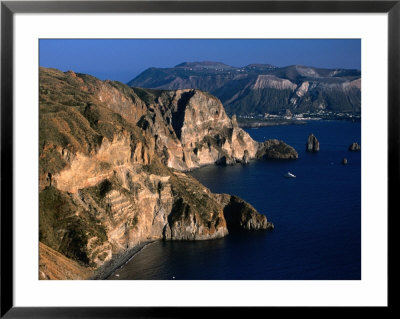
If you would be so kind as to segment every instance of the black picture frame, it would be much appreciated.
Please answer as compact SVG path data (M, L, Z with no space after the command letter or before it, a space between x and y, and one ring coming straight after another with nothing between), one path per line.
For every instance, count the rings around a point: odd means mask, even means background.
M358 316L361 309L373 314L375 310L386 313L393 310L394 304L392 291L393 283L393 255L389 254L393 246L393 216L400 211L397 196L397 190L399 186L399 157L400 131L398 123L400 119L399 112L400 98L400 1L359 1L1 1L1 282L1 317L12 318L128 318L136 317L145 318L190 318L200 316L224 316L234 313L235 315L249 317L256 311L263 316L270 315L270 311L276 311L278 315L294 314L298 316L316 310L328 311L333 315L344 309L339 307L333 308L299 307L263 309L263 307L251 308L244 307L227 309L223 307L214 308L168 307L159 308L129 307L118 308L108 307L62 307L58 308L36 307L31 308L15 307L13 301L13 150L13 18L15 13L116 13L129 12L144 13L148 12L173 13L210 12L284 13L388 13L388 19L388 127L388 258L389 272L388 287L388 307L374 308L345 308L346 314Z

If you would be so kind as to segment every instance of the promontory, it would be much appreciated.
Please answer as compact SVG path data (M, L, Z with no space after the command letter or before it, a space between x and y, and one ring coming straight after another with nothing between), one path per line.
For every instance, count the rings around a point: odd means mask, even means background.
M273 227L264 214L260 214L248 203L238 197L225 194L215 194L184 171L215 163L231 164L248 162L252 159L276 158L293 159L298 158L297 151L282 141L272 140L261 143L255 141L230 118L226 114L222 104L217 98L203 91L190 89L173 91L132 88L118 82L100 80L89 75L44 68L40 68L39 95L39 201L40 279L75 279L90 278L106 264L143 243L156 240L203 240L223 237L234 231L243 230L269 229Z

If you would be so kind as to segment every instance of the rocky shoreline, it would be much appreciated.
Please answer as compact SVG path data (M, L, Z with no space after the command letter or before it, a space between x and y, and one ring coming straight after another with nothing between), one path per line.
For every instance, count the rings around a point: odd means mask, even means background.
M116 256L111 258L111 260L106 263L96 270L94 274L88 279L95 280L106 280L114 273L128 262L137 254L141 251L147 246L156 242L156 240L150 240L148 241L142 242L135 246L131 249L124 252Z
M307 124L306 121L296 120L291 120L271 121L240 121L239 119L238 124L240 128L256 128L273 126L294 125L303 125Z
M238 126L236 116L228 117L221 102L206 92L191 89L172 91L166 91L130 88L118 82L102 81L88 75L41 68L40 73L39 203L39 241L75 262L90 268L89 276L93 279L105 279L152 240L203 240L223 237L229 234L224 211L236 207L238 226L247 230L268 228L269 224L255 209L242 200L229 195L224 196L226 203L195 179L183 172L214 163L222 165L247 164L252 159L285 159L298 157L296 150L282 141L270 140L261 143L253 140L249 134ZM50 259L48 264L43 264L43 269L54 267ZM42 278L48 276L43 270Z

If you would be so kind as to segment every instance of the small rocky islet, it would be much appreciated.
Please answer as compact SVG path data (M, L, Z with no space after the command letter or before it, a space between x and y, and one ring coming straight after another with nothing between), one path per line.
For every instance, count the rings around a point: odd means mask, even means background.
M309 152L316 153L314 152L319 152L320 148L320 144L318 140L314 135L315 134L311 133L308 138L306 144L306 151ZM354 142L348 147L349 152L350 151L356 152L361 151L361 147L358 143ZM341 164L346 165L348 164L348 160L347 158L343 158L341 162Z
M357 142L353 142L349 147L348 150L350 151L357 152L361 151L361 147Z

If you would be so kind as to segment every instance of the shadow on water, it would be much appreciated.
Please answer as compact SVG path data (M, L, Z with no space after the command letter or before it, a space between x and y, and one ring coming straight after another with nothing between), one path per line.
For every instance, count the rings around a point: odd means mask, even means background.
M161 241L153 244L143 250L126 265L115 273L109 279L115 280L138 279L162 279L189 280L213 280L236 279L247 279L251 273L252 263L254 262L251 257L252 253L248 249L249 242L259 242L264 241L269 234L265 231L242 233L237 233L221 239L201 241ZM212 262L212 272L208 271ZM235 269L239 270L237 272L233 271ZM250 270L248 273L246 269Z

